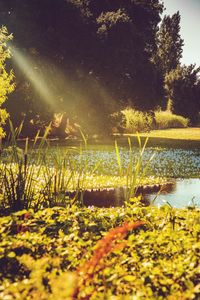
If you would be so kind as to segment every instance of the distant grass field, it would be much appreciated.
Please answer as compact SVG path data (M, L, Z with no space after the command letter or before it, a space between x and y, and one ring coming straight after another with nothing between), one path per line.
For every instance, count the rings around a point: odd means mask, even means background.
M140 136L142 140L143 140L148 137L149 137L148 146L152 146L171 147L192 148L199 148L200 146L200 127L195 127L197 128L184 128L157 130L153 130L149 132L141 133L139 133ZM135 134L129 134L117 135L116 133L115 137L118 141L122 143L126 142L128 136L129 137L130 137L137 142L137 135Z
M187 140L200 141L200 127L198 128L183 128L173 129L159 130L155 130L151 131L148 133L142 133L141 136L148 136L154 138L154 137L161 138L174 139L183 140Z

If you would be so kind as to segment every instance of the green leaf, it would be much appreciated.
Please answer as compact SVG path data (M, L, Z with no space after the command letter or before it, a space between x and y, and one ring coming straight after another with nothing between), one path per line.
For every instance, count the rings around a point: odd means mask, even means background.
M136 280L135 276L131 275L126 275L123 279L128 282L131 282Z
M9 252L7 256L10 258L12 258L16 257L16 256L15 252L11 251L12 252Z

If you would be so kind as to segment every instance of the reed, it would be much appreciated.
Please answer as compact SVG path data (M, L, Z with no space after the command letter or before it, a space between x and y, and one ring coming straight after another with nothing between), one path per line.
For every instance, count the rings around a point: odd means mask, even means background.
M46 129L42 137L40 137L40 132L37 133L32 144L27 137L24 148L22 148L18 140L23 126L23 122L18 128L14 129L10 120L10 133L8 139L1 152L0 173L0 207L10 212L33 208L36 211L45 207L51 207L57 205L67 206L75 204L79 206L83 206L83 195L87 185L86 180L88 173L93 174L100 164L98 161L93 168L89 168L88 158L85 159L84 151L87 151L87 141L82 131L81 132L83 142L77 147L70 147L64 150L57 147L56 151L51 151L48 139L48 135L51 129L51 123ZM69 195L72 190L74 195L73 199L69 199Z
M137 135L138 142L139 148L139 152L135 162L134 155L131 140L132 139L128 138L129 152L129 162L127 166L123 167L122 165L119 148L116 140L115 143L115 149L118 166L119 170L119 174L121 177L125 176L126 180L126 186L124 187L124 191L125 205L129 205L132 199L136 196L137 190L137 186L139 186L144 178L149 167L150 163L153 159L155 155L155 153L151 156L145 164L143 164L143 158L144 152L148 141L147 137L143 145L140 137L138 133Z

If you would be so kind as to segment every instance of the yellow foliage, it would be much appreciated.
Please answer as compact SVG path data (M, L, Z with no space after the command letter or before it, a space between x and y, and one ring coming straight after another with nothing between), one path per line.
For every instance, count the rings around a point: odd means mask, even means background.
M6 27L2 27L1 29L0 27L0 108L7 98L8 94L12 92L14 89L14 85L13 80L14 76L12 71L8 72L6 68L6 63L5 65L6 60L10 57L10 53L8 48L7 46L7 42L12 39L12 35L8 35L8 31L7 31ZM6 119L8 118L8 114L5 109L0 109L0 126L5 124ZM0 137L4 135L4 133L1 126L0 128Z

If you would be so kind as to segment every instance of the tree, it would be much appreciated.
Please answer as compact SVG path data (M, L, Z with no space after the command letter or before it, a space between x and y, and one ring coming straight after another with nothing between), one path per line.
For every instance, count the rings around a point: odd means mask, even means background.
M162 72L164 76L169 72L172 70L177 68L180 64L180 60L182 57L183 48L184 42L180 34L180 16L179 12L178 12L171 16L173 17L168 16L164 16L157 35L157 50L155 58L156 65L159 67Z
M31 57L36 61L35 65L40 73L50 74L54 74L54 78L48 86L54 91L56 107L66 111L70 114L77 115L79 119L96 131L97 118L101 126L107 123L106 116L117 106L131 104L141 109L151 109L158 105L160 100L160 91L157 87L158 79L155 66L151 61L152 54L157 46L155 38L163 7L160 0L143 1L133 0L50 0L36 0L32 1L22 0L1 0L0 5L0 16L2 20L14 34L16 47L25 54L30 54L31 49L35 49L37 54L31 53ZM26 106L26 112L31 111L31 120L33 110L36 118L38 113L42 119L47 109L44 103L42 112L38 112L38 102L42 102L41 97L31 91L31 86L16 67L17 86L15 94L8 100L7 105L14 118L19 115L19 101L24 101L27 105L20 105L20 109ZM54 69L53 65L61 72L66 80L62 87ZM52 70L45 72L45 61L52 63Z
M10 34L9 36L6 27L2 27L1 29L0 27L0 107L3 107L2 106L6 100L9 93L11 93L14 89L13 79L13 75L12 71L8 72L6 68L6 61L10 56L9 50L8 50L7 46L7 42L12 38ZM8 114L5 108L0 108L0 137L4 136L4 134L5 134L3 130L2 125L5 125L6 119L8 118Z
M147 109L152 108L157 105L160 99L160 95L156 87L157 81L156 70L150 60L155 44L155 37L160 19L160 14L162 11L162 6L157 0L149 1L124 1L120 0L116 1L104 1L99 2L95 1L91 1L90 8L94 17L96 17L97 29L97 34L101 41L100 46L101 52L99 60L101 64L100 77L102 81L112 95L113 98L119 100L126 105L131 104L141 109Z
M173 106L173 111L177 114L182 115L190 119L193 124L197 121L200 108L200 81L199 77L200 67L196 69L195 65L191 65L187 66L179 66L175 69L170 71L165 78L165 87L168 98L172 100Z

